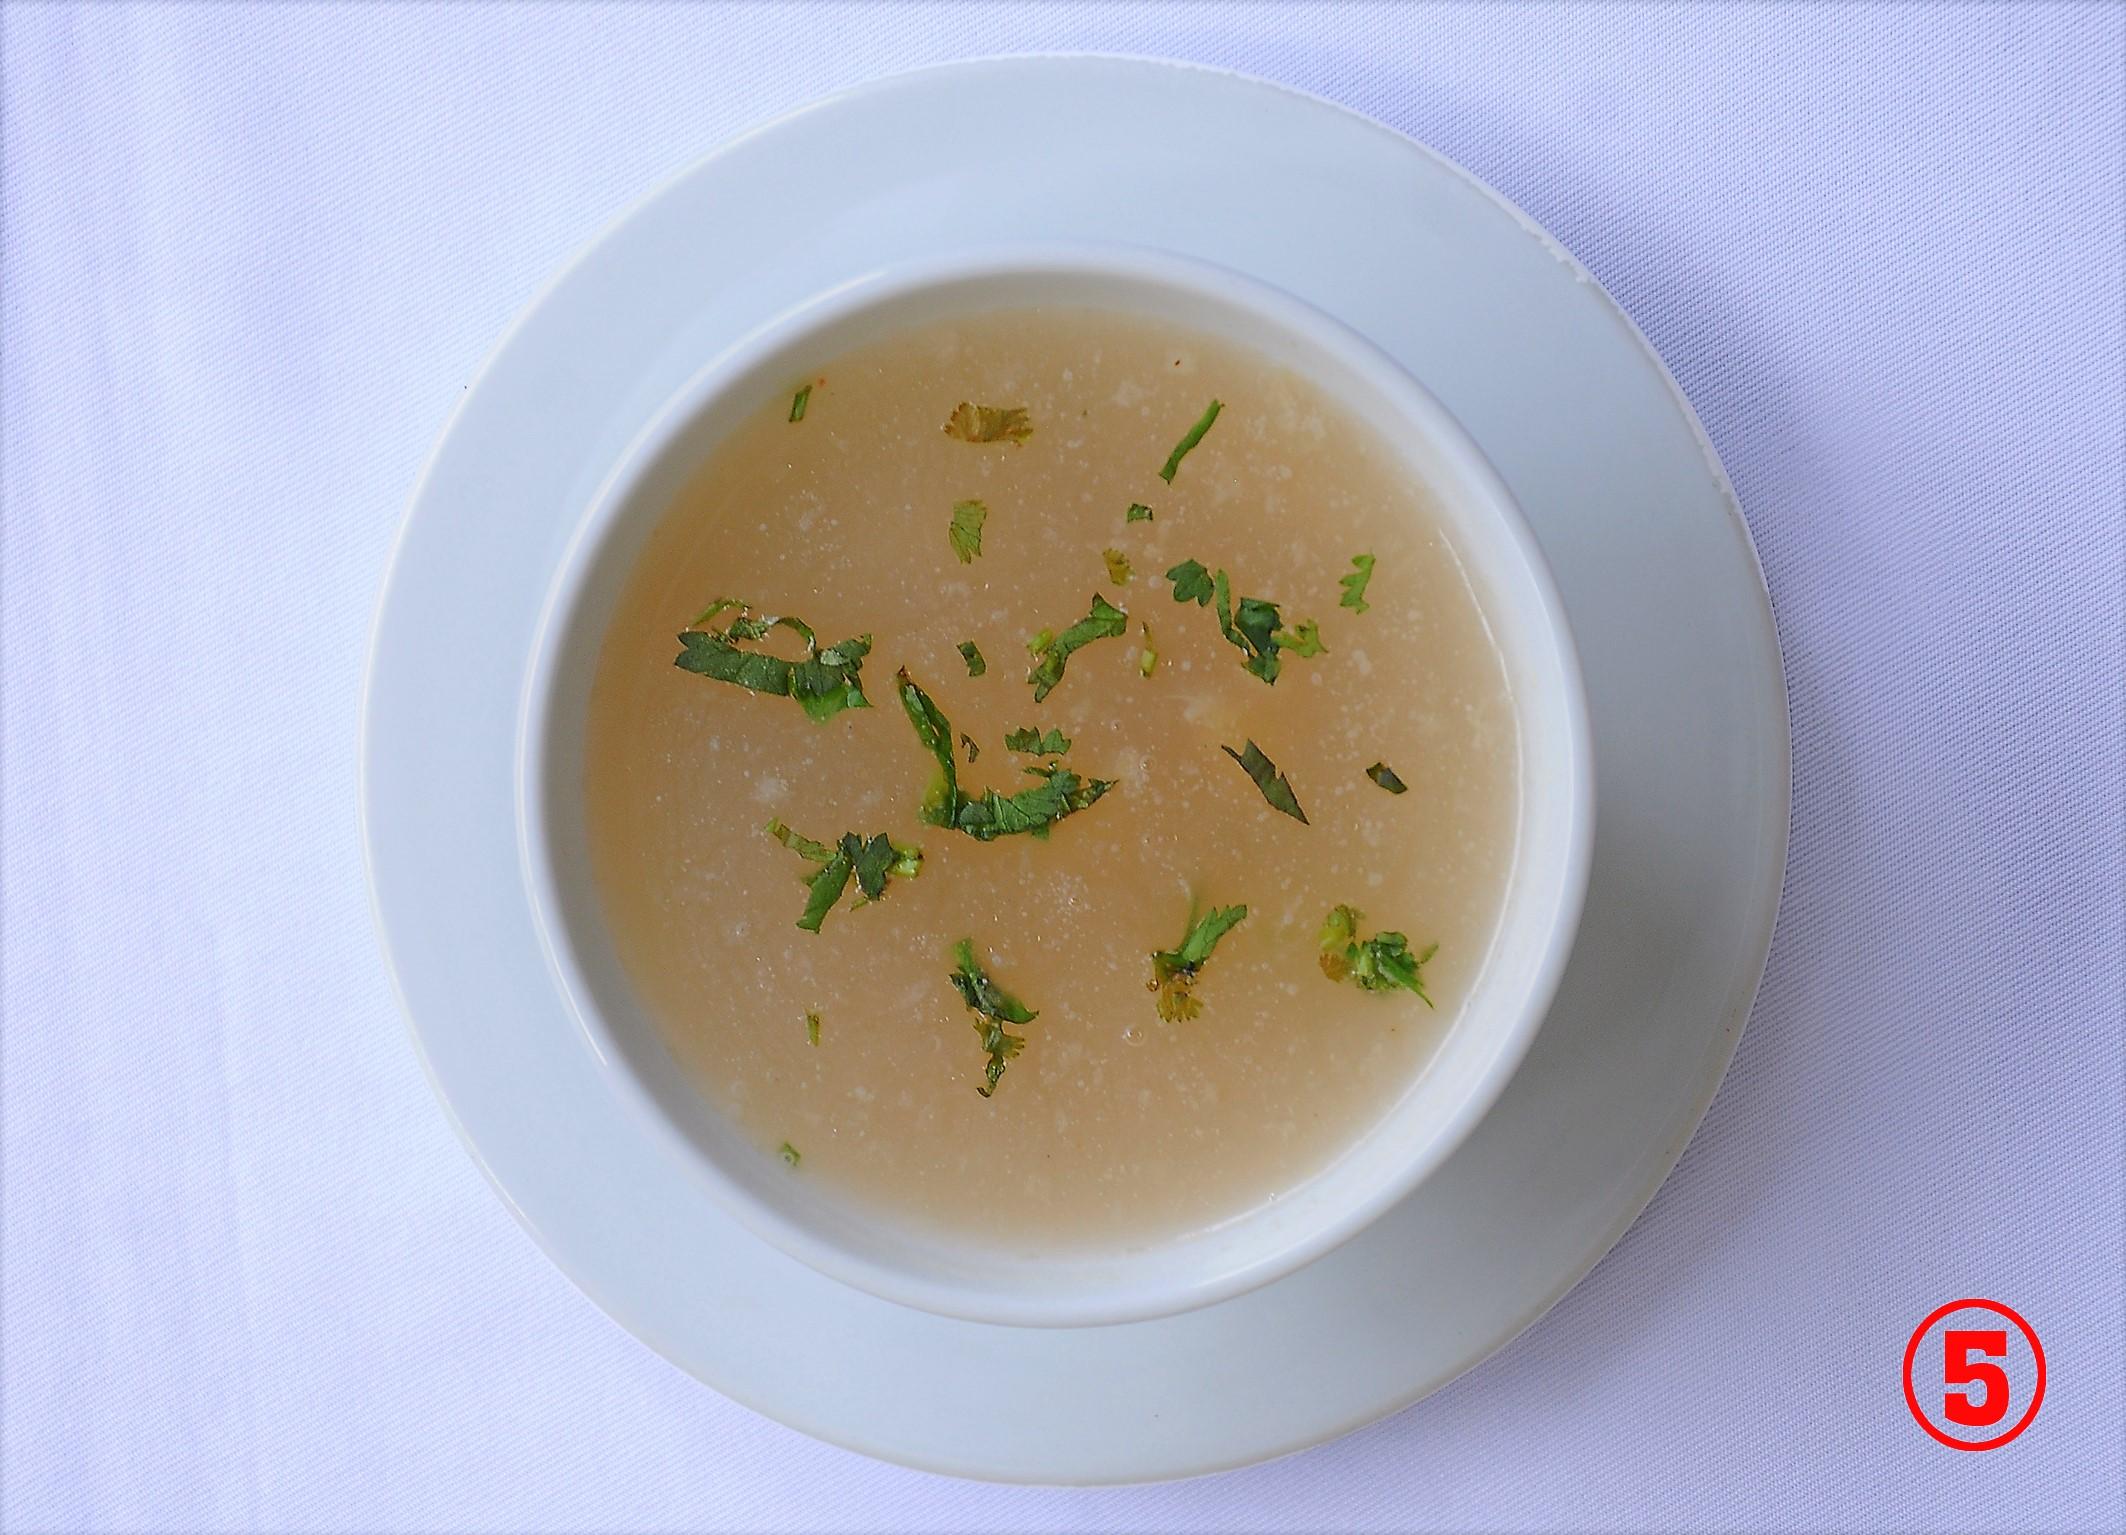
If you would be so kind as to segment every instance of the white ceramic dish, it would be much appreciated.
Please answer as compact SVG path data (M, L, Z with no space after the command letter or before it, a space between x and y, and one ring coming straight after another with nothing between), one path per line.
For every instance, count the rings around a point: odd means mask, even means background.
M951 1316L1009 1325L1093 1325L1145 1320L1230 1298L1309 1263L1393 1206L1453 1150L1497 1098L1540 1023L1565 965L1585 886L1593 810L1584 698L1562 608L1531 533L1483 454L1446 412L1393 360L1313 307L1222 268L1130 247L1066 245L925 260L839 288L769 323L703 368L628 450L563 558L530 668L517 790L527 883L556 978L620 1095L747 1228L823 1272L886 1298ZM607 933L593 879L583 804L583 731L599 650L643 544L727 433L790 379L891 333L958 315L1043 305L1131 314L1236 340L1309 377L1403 456L1410 474L1430 487L1512 678L1521 743L1515 861L1496 938L1449 1033L1408 1091L1330 1167L1247 1214L1156 1244L1065 1252L908 1233L899 1223L795 1178L694 1091L634 995Z
M414 497L380 607L365 703L363 813L377 916L423 1060L467 1144L525 1226L591 1298L653 1346L724 1393L817 1436L912 1466L1004 1480L1086 1484L1167 1478L1244 1464L1336 1436L1420 1398L1505 1343L1557 1300L1618 1238L1674 1164L1730 1060L1770 943L1785 847L1789 760L1776 633L1745 528L1705 440L1657 359L1590 276L1505 203L1408 139L1321 101L1214 71L1128 60L1016 58L926 70L822 103L725 148L633 210L532 306L464 400ZM551 978L519 870L513 779L526 657L565 545L628 444L699 368L761 322L837 285L954 248L1053 241L1144 243L1218 262L1277 285L1350 324L1402 363L1455 413L1512 488L1556 575L1583 664L1602 809L1579 941L1546 1022L1490 1115L1414 1194L1337 1251L1248 1295L1156 1322L1062 1330L986 1326L898 1306L826 1278L749 1234L613 1090ZM961 153L969 123L1041 151L999 178Z

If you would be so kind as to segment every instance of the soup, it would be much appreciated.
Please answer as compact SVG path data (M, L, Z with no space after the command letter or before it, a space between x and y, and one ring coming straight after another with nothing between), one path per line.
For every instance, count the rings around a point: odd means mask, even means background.
M1232 342L1125 315L1040 308L960 317L825 360L723 440L647 541L599 654L587 725L585 809L596 883L622 966L673 1055L708 1100L799 1176L913 1224L1059 1247L1133 1242L1222 1223L1294 1188L1359 1138L1419 1075L1487 959L1515 846L1518 744L1509 681L1431 501L1388 445L1305 379Z

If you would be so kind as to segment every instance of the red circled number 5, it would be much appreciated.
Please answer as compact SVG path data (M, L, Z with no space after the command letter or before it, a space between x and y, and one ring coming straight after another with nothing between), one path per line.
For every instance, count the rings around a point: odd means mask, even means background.
M1944 1391L1943 1414L1955 1423L1970 1427L1989 1427L2001 1421L2008 1408L2010 1389L2005 1371L1997 1364L1973 1361L1973 1354L2005 1359L2008 1345L2005 1330L1951 1330L1944 1332L1944 1384L1983 1387L1983 1395L1975 1396L1967 1392Z

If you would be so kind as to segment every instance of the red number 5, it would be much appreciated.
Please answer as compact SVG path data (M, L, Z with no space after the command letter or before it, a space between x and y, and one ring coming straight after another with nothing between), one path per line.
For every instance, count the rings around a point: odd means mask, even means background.
M1944 1333L1944 1382L1948 1385L1982 1385L1983 1396L1976 1398L1967 1393L1944 1392L1944 1415L1958 1424L1973 1427L1987 1427L1998 1423L2006 1414L2010 1386L2004 1371L1997 1364L1972 1362L1972 1353L2003 1359L2008 1351L2005 1330L1949 1330Z

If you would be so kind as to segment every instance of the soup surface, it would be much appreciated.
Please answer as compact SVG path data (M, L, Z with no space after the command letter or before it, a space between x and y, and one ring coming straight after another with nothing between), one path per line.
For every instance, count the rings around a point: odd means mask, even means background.
M915 1222L1064 1246L1149 1237L1218 1223L1294 1187L1359 1137L1419 1073L1486 958L1502 901L1517 819L1515 718L1502 663L1429 499L1376 436L1307 381L1240 346L1133 316L1018 309L937 324L822 362L728 438L650 538L599 655L587 737L586 818L606 919L637 994L702 1092L802 1176ZM817 720L792 696L674 666L679 631L718 598L742 599L692 630L702 653L806 654L794 630L750 636L751 613L797 615L824 645L868 634L857 682L868 703ZM919 874L893 873L868 905L855 878L813 932L797 927L836 841L849 832L921 851ZM1093 779L1113 786L1036 834L981 836L934 823L989 792L1085 801ZM1029 640L1100 613L1094 594L1128 615L1072 652L1038 703ZM1179 951L1196 917L1246 905L1198 968L1156 993L1153 951ZM938 797L939 767L905 708L898 667L948 721L959 796ZM961 939L988 980L1037 1016L1021 1025L985 990L986 1021L954 982ZM1342 904L1364 917L1324 968L1323 923ZM1061 757L1006 749L1022 727L1069 738ZM1166 481L1160 471L1215 398L1223 407ZM1025 1042L985 1089L999 1033ZM1225 570L1235 636L1223 633L1212 586ZM773 820L821 845L809 856L762 829ZM1432 1004L1391 979L1436 944L1417 975ZM1272 764L1260 788L1241 761L1251 741ZM1385 929L1408 935L1408 954L1363 943ZM1242 596L1276 604L1280 629L1260 648L1265 611ZM1278 808L1280 774L1306 821ZM1024 409L1022 422L960 405ZM1076 780L1026 773L1060 763Z

